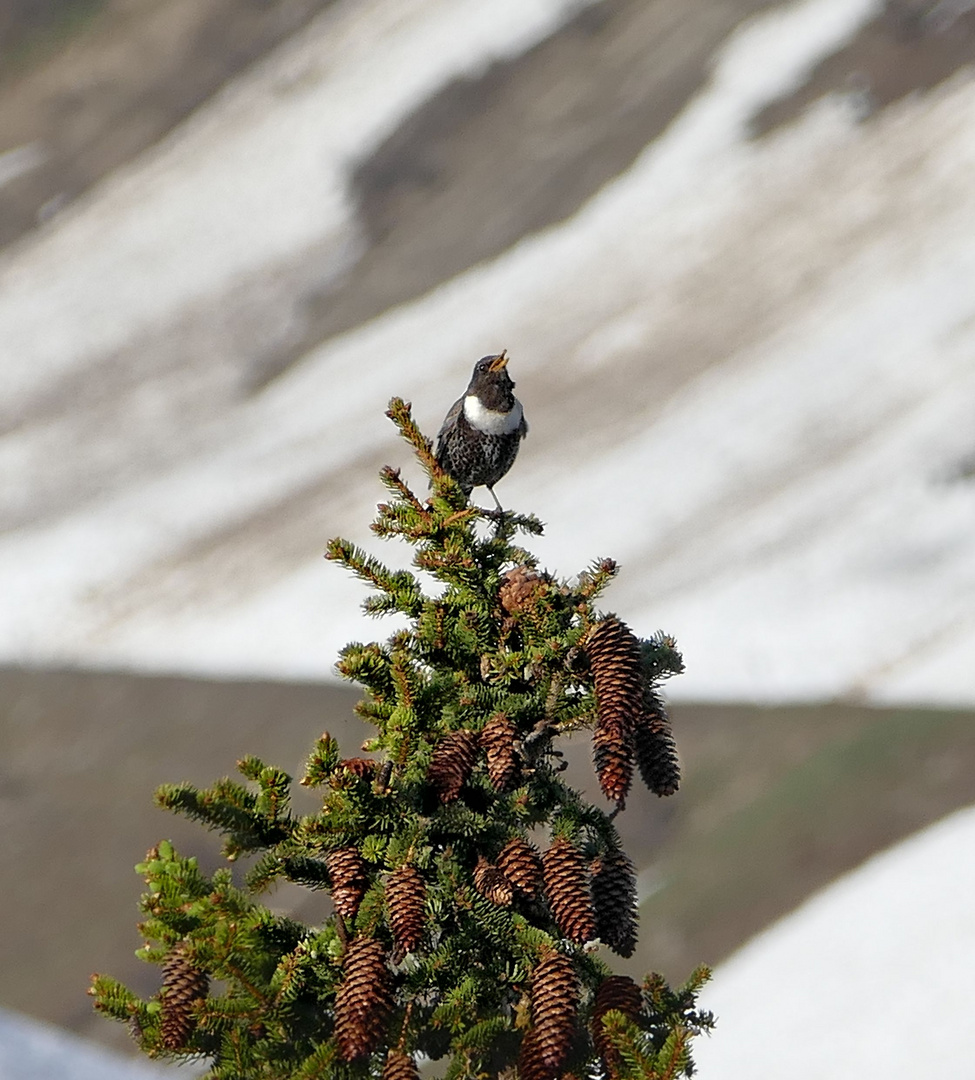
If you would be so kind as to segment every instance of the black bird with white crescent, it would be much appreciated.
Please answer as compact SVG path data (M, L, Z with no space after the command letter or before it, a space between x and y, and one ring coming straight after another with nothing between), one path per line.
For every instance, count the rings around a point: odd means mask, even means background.
M451 406L438 434L435 453L439 465L459 482L467 497L476 486L487 486L500 512L501 507L493 490L494 486L510 469L518 452L521 440L529 432L522 406L513 393L515 384L507 373L508 355L505 349L501 354L486 356L478 361L465 394Z

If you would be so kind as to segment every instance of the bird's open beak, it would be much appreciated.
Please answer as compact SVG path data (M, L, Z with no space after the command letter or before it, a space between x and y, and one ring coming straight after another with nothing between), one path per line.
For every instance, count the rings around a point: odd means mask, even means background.
M505 369L509 359L506 349L501 352L501 354L495 357L488 370L492 373L496 373Z

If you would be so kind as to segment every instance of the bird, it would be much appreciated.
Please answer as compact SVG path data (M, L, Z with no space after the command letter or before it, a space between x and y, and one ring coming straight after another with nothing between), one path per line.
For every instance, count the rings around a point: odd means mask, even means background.
M485 486L490 491L499 512L503 512L493 487L510 469L528 429L522 405L513 392L515 385L507 371L508 358L507 349L499 354L482 357L476 364L465 394L450 407L437 436L435 454L438 464L459 482L467 497L475 486Z

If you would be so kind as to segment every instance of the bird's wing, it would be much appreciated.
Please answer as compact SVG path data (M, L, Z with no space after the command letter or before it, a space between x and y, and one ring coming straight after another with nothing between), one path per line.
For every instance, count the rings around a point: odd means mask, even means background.
M456 426L463 409L464 399L462 396L452 405L445 418L438 433L436 443L436 454L438 458L440 454L444 439Z

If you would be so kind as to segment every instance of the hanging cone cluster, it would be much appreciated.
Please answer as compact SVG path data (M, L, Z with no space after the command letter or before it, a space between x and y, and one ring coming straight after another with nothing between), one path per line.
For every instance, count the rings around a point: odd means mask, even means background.
M558 838L543 855L543 874L546 898L554 919L560 930L568 939L580 944L596 937L596 923L590 892L588 870L582 853L567 838Z
M329 853L325 858L325 864L331 880L331 894L336 911L345 919L350 920L354 919L368 884L367 866L356 847L344 847Z
M383 945L374 938L357 937L348 946L343 965L343 979L336 993L334 1035L342 1058L347 1062L361 1060L373 1052L384 1034L392 1003L389 975Z
M618 954L626 958L633 954L637 943L637 898L634 865L622 849L616 849L605 854L593 864L592 897L596 918L596 935Z
M628 793L632 778L633 732L643 713L645 686L639 641L626 625L614 616L609 616L596 625L586 644L595 685L598 719L594 740L594 764L604 795L620 804Z
M441 802L446 803L456 800L470 775L476 758L478 739L471 731L461 730L446 735L439 741L434 751L427 775L427 780L435 789Z
M161 1001L162 1005L161 1034L162 1044L165 1049L175 1051L186 1047L197 1024L196 1004L208 997L208 975L190 964L181 947L177 946L169 955L162 966L163 975Z
M480 735L479 742L485 753L489 778L495 790L502 791L507 788L518 772L518 762L514 745L517 730L512 720L503 713L496 713L486 724Z
M400 958L414 951L423 939L426 890L422 877L414 867L404 866L394 871L387 881L385 890L389 922L393 934L395 958Z
M516 836L507 842L497 857L497 865L508 881L520 892L529 899L534 899L538 894L542 885L542 864L537 851L527 840Z
M548 584L547 578L529 566L521 565L510 570L504 575L499 592L499 599L502 607L509 615L513 615L534 605L535 601L545 590Z
M617 1010L630 1020L636 1021L640 1014L642 1006L642 997L640 988L633 980L626 976L614 975L603 980L596 992L591 1024L593 1042L602 1059L608 1077L613 1080L618 1076L620 1064L619 1055L604 1030L602 1021L607 1012Z
M597 724L593 738L594 766L604 795L621 806L631 786L634 761L646 786L657 795L672 795L679 787L679 764L669 722L660 697L648 683L643 668L640 642L627 626L613 615L598 623L589 636L586 647L594 680L597 704Z
M585 643L594 679L598 704L600 726L616 728L623 732L631 732L644 707L644 678L639 640L626 625L615 616L611 615L597 623Z
M659 696L648 688L645 700L645 712L634 732L633 742L637 766L642 780L649 790L660 796L668 796L678 791L680 780L680 768L676 745L667 713Z
M530 993L532 1026L523 1039L518 1067L521 1080L553 1080L559 1074L575 1035L579 996L579 985L571 958L549 950L532 973Z
M382 1070L382 1080L419 1080L419 1072L412 1056L393 1048L388 1053Z
M505 874L496 866L489 863L483 856L479 856L473 877L475 886L480 894L493 903L502 906L507 906L511 904L513 897L513 886Z

